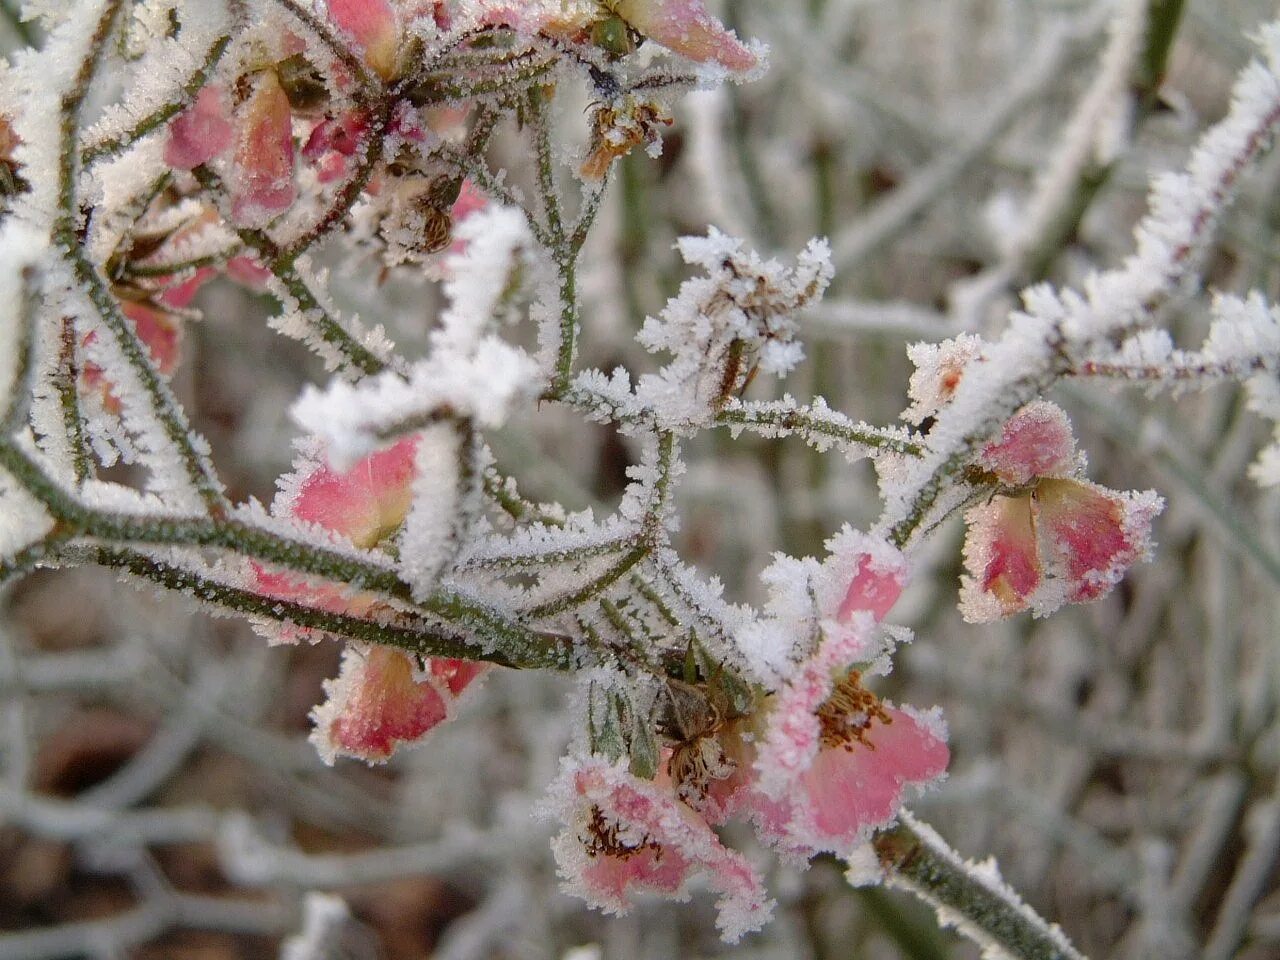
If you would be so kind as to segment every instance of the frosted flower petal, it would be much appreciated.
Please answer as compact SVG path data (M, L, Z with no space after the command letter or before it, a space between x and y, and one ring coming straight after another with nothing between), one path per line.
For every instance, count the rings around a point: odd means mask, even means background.
M702 0L619 0L615 7L617 13L641 33L669 49L698 62L713 61L732 71L745 71L756 67L757 57L728 28L708 13Z
M294 145L292 135L292 114L287 96L274 71L265 71L258 74L251 93L240 109L234 169L229 185L232 202L232 217L239 226L262 228L291 205L296 195L294 180Z
M1043 400L1026 405L1005 423L999 439L988 444L983 448L980 463L1009 486L1023 486L1035 478L1066 475L1075 468L1075 444L1070 424L1064 412L1054 404Z
M400 31L394 7L386 0L326 0L329 18L358 48L368 66L384 80L391 80L395 74Z
M1132 564L1147 554L1152 520L1161 507L1161 500L1152 493L1125 495L1088 482L1066 479L1046 479L1038 485L1036 493L1041 528L1058 573L1068 584L1067 601L1078 602L1093 600L1106 594Z
M190 170L208 162L229 148L233 138L233 127L228 118L224 92L218 85L208 85L201 90L194 104L172 121L164 154L164 161L173 169Z
M707 823L664 786L632 776L623 765L613 765L599 757L567 758L550 793L550 808L567 826L553 841L553 850L566 890L610 914L627 913L636 893L649 892L677 900L688 899L687 884L695 875L703 878L719 893L717 925L726 941L736 942L742 934L759 928L769 919L774 903L766 896L761 876L742 855L725 847Z
M348 471L337 471L325 466L320 467L302 481L291 509L293 515L342 534L359 547L372 547L402 523L410 507L416 438L405 438L390 447L365 456Z
M312 738L323 758L330 764L339 754L381 763L389 758L400 744L418 740L448 717L448 703L432 680L415 680L413 663L407 655L395 649L375 646L364 651L348 646L345 651L339 677L324 684L328 699L311 713L315 728Z
M1042 567L1039 555L1034 507L1030 495L1015 497L995 497L990 501L971 508L964 517L967 525L964 553L967 574L961 579L960 608L965 620L972 623L990 622L1027 609L1042 582Z

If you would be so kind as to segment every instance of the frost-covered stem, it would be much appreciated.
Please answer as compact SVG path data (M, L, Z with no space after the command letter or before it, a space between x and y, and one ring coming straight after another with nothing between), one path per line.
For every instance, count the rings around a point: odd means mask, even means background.
M469 613L466 633L451 633L448 627L398 610L390 621L329 612L303 603L269 597L202 575L135 550L106 547L65 550L62 556L73 562L86 559L98 565L116 569L156 585L237 614L299 626L366 643L393 646L416 654L489 662L513 668L567 670L577 662L565 645L548 643L509 624L503 625L510 636L527 638L518 656L508 656L501 647L482 648L468 638L477 623L489 629L497 625L496 616L452 596L432 601L429 605L459 618ZM492 632L485 639L495 639Z
M79 404L78 381L78 370L76 364L77 339L74 324L70 318L65 318L62 325L59 363L53 377L53 386L57 393L64 427L71 455L72 472L77 485L83 484L92 474L92 461Z
M299 313L308 318L319 338L337 351L343 359L344 367L368 375L380 373L386 368L386 364L351 335L321 304L294 265L298 256L304 251L300 248L283 251L264 231L237 227L236 233L244 245L254 250L263 263L281 282L290 296L296 300ZM216 193L222 189L221 179L208 168L201 165L192 171L200 184L208 191Z
M607 186L607 173L606 176L596 188L587 191L584 196L578 219L570 237L571 248L575 253L579 252L585 243L592 225L599 211Z
M525 667L568 667L569 657L556 638L533 633L479 603L447 592L438 593L415 605L410 588L391 569L334 551L284 537L240 520L199 517L143 517L90 509L65 492L12 443L0 440L0 465L42 502L58 521L58 534L64 538L86 538L126 545L140 545L218 548L302 574L321 577L358 588L375 590L397 601L480 632L494 649L488 654L468 645L465 652L439 652L443 656L463 656ZM227 597L243 602L235 609L276 620L289 620L342 635L341 624L349 622L361 630L356 639L404 646L392 637L382 641L368 640L373 627L358 618L330 619L328 627L269 612L275 599L216 584L222 606L228 606ZM148 577L171 589L188 590L184 578L199 576L173 566L164 577ZM311 617L328 615L300 604L294 606ZM130 564L151 558L124 551ZM436 653L423 648L419 638L411 648L418 652ZM119 565L94 554L94 561Z
M648 544L641 544L631 550L599 576L594 578L576 590L533 607L525 611L525 617L532 619L540 619L558 614L574 608L603 592L623 577L648 555L649 549Z
M576 277L577 248L572 239L566 235L560 196L555 184L553 151L550 139L550 120L547 113L545 96L541 89L535 87L530 90L526 99L535 154L539 197L546 220L547 233L551 242L548 251L555 264L561 280L559 294L561 307L560 338L551 393L554 397L561 395L568 385L575 359L579 317Z
M56 553L58 547L70 539L70 532L56 527L51 533L39 541L18 551L11 556L0 561L0 587L19 577L26 575L46 561Z
M821 419L800 408L784 410L738 404L728 406L716 414L716 425L755 428L765 427L783 432L830 439L837 442L865 446L884 451L919 457L924 450L920 443L906 439L890 430L878 430L860 425L849 426Z
M934 831L903 812L899 824L876 834L871 842L891 885L911 892L939 910L960 918L956 925L959 931L984 949L1022 960L1083 960L1082 955L1072 947L1060 930L1044 921L998 879L978 876Z
M384 134L394 101L389 98L382 101L372 118L361 156L329 206L313 225L276 254L273 265L268 263L269 270L287 270L299 256L344 222L352 207L360 198L382 157L385 143Z
M109 0L104 6L90 42L90 49L78 71L71 89L62 100L60 111L61 144L58 165L59 190L59 213L54 225L54 237L127 360L134 369L150 399L153 411L183 462L190 481L212 514L221 514L225 507L221 484L208 458L197 449L193 431L172 393L152 364L147 349L123 315L95 265L90 261L82 248L77 226L79 211L76 182L77 178L79 115L123 0Z
M223 35L214 42L201 65L182 86L180 98L166 103L148 115L140 119L129 129L113 137L85 147L81 154L81 164L88 165L103 157L120 152L163 125L172 118L184 110L204 86L221 60L231 41L230 35Z
M34 346L33 313L30 268L23 271L19 302L10 306L18 316L10 321L18 327L18 335L13 346L14 356L1 361L14 364L10 393L0 420L0 434L9 436L26 421L31 399L32 352Z
M1267 369L1274 365L1274 356L1260 353L1247 358L1220 362L1175 358L1158 365L1149 365L1109 361L1081 360L1063 375L1080 378L1095 377L1156 384L1175 382L1244 379L1251 374Z

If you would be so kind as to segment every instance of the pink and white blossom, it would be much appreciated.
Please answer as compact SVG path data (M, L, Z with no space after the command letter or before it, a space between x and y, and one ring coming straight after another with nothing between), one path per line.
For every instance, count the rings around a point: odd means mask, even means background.
M725 847L706 821L675 796L670 787L635 777L626 770L625 762L614 765L599 757L571 757L562 762L561 773L549 790L548 811L566 824L564 829L553 841L553 850L566 891L611 914L626 914L638 894L651 893L673 900L687 900L690 883L698 877L719 893L717 925L725 941L736 942L743 934L760 928L770 917L774 904L767 896L760 873L739 853Z
M1050 402L1038 401L1023 408L1004 425L998 438L984 447L977 463L1010 489L972 507L966 514L965 566L960 595L961 612L969 622L987 622L1030 609L1041 616L1068 602L1087 602L1107 594L1132 564L1148 556L1151 524L1163 503L1154 492L1118 492L1076 477L1081 467L1067 415Z

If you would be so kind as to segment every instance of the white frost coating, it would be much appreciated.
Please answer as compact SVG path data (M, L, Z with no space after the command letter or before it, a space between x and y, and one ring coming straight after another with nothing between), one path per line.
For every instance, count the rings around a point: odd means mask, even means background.
M1015 891L1003 881L994 857L979 863L962 859L932 827L916 819L906 809L899 812L899 819L913 831L928 848L930 853L963 873L974 883L992 893L1009 909L1017 913L1020 919L1052 943L1060 955L1071 960L1086 960L1068 940L1057 924L1046 923L1034 910L1030 909ZM893 871L888 871L886 878L888 885L908 890L935 907L940 926L952 928L981 947L984 957L1018 959L998 941L963 915L940 903L930 890L918 886Z
M159 179L169 171L163 157L165 144L163 131L156 131L135 144L129 151L95 165L92 177L82 177L81 196L98 210L112 212L105 215L94 213L86 248L93 262L102 263L116 250L128 231L135 226L134 205L148 194Z
M125 96L121 102L109 105L83 135L83 146L89 149L119 138L165 105L189 102L184 88L203 65L216 41L229 25L225 3L190 2L183 5L180 15L182 28L176 37L166 37L163 31L148 38L145 55L131 68Z
M24 48L15 52L12 58L13 69L5 79L10 88L5 98L20 107L13 119L13 127L21 141L14 150L13 159L19 166L51 174L60 168L61 142L61 100L71 89L80 66L89 53L91 39L106 4L100 1L51 5L55 7L65 6L65 13L59 11L58 22L40 49ZM50 224L59 215L58 177L51 175L30 177L30 189L13 200L12 215L38 227Z
M8 409L14 389L22 389L23 385L14 383L25 338L23 328L26 319L23 314L23 305L27 296L27 286L23 274L43 257L48 247L47 235L24 224L10 220L0 227L0 306L9 315L0 321L0 411Z
M873 846L869 842L858 845L846 857L846 865L845 878L851 887L858 888L876 886L885 882L886 875Z
M502 300L511 290L515 271L521 263L524 253L532 247L532 241L524 215L516 209L492 205L469 216L456 227L454 237L465 244L463 252L450 255L445 262L450 275L443 288L450 305L442 314L439 327L430 335L433 349L442 353L465 355L475 349L484 334L494 323Z
M452 255L448 261L452 276L444 286L450 302L430 340L431 354L411 367L405 377L391 371L353 385L334 379L323 391L308 385L290 412L300 427L328 441L331 463L344 470L389 437L439 418L469 418L485 429L503 424L514 404L536 392L539 373L536 362L524 351L487 332L496 320L503 298L510 292L523 251L531 244L523 215L505 208L490 208L472 215L459 226L459 238L467 241L465 253Z
M296 934L286 939L282 945L280 954L281 960L324 960L335 955L335 941L352 918L350 910L344 900L336 895L312 891L307 893L304 900L302 929Z
M0 560L10 557L20 550L36 542L52 529L53 521L38 500L4 473L0 471Z
M468 509L461 501L466 494L473 492L460 490L460 463L462 438L451 423L436 425L420 433L416 450L411 506L405 520L399 543L399 572L412 589L415 599L423 600L435 590L441 570L456 554L463 531L458 528L473 509Z
M1268 64L1254 62L1245 67L1234 86L1231 109L1225 119L1202 136L1184 173L1159 176L1152 184L1148 213L1135 230L1136 250L1120 268L1088 278L1081 293L1038 286L1023 292L1024 309L1014 314L1004 335L984 351L984 364L970 367L957 386L951 403L940 412L923 456L903 468L900 484L887 495L884 522L889 528L908 517L929 495L936 478L1053 378L1065 347L1086 356L1100 343L1143 325L1159 305L1185 291L1194 278L1194 269L1243 172L1272 140L1280 119L1280 24L1278 20L1261 29L1259 40Z
M864 557L870 559L870 568L879 573L897 572L901 583L906 581L907 573L902 554L882 539L845 526L823 544L828 555L821 561L811 557L795 558L777 552L774 562L759 575L769 595L762 614L737 632L737 645L755 678L772 687L792 676L801 659L811 655L823 631L832 632L841 629L835 619ZM909 631L901 631L895 638L882 630L869 650L867 674L889 672L886 654L898 640L909 639Z
M683 429L706 425L728 398L726 392L739 390L754 368L781 378L803 359L803 349L796 339L796 312L819 299L833 275L829 247L824 240L814 240L802 251L793 270L742 250L742 242L712 229L706 237L682 237L677 245L686 263L703 267L707 275L684 281L677 296L668 301L658 318L648 318L636 339L650 352L669 352L674 357L659 373L642 376L636 389L636 399L655 414L659 423L669 429Z
M1246 298L1224 295L1216 296L1213 303L1214 322L1202 349L1205 362L1230 370L1248 373L1260 369L1275 371L1280 367L1280 310L1268 304L1259 292L1254 291Z

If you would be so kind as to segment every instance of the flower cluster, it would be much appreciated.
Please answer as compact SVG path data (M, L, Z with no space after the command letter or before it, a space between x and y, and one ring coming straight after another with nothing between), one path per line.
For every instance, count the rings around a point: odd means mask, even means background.
M488 671L557 669L579 676L572 742L543 810L561 825L552 847L566 888L608 912L623 913L643 894L684 900L701 884L716 892L720 933L733 941L767 921L773 908L756 856L763 847L795 864L825 854L848 860L909 823L902 806L945 777L951 754L942 714L892 701L882 680L910 631L887 623L922 542L951 516L965 522L960 612L973 623L1101 599L1148 553L1161 497L1092 483L1065 412L1042 397L1065 376L1250 378L1258 411L1275 414L1280 325L1265 301L1219 299L1206 348L1188 354L1152 326L1159 304L1190 285L1186 272L1242 170L1280 126L1280 25L1265 35L1272 65L1247 72L1231 115L1194 162L1176 203L1160 185L1134 261L1091 282L1086 296L1035 287L1004 336L915 345L905 425L873 426L834 410L823 397L752 399L759 371L783 379L801 365L804 315L824 297L842 244L813 239L789 267L714 229L676 244L694 273L635 338L666 361L642 373L585 366L584 252L614 164L640 146L656 154L683 92L749 77L763 66L763 46L742 41L698 0L281 0L221 5L98 1L44 9L50 50L0 69L22 96L0 89L0 292L15 318L0 322L0 506L16 502L37 524L1 524L0 578L46 565L98 564L248 618L274 643L340 642L342 664L310 716L320 757L383 763L445 723ZM681 555L679 487L688 447L718 428L874 460L886 507L867 533L843 526L818 558L776 554L762 573L764 606L739 605ZM185 330L222 276L278 303L269 326L306 344L334 375L326 386L307 385L290 409L302 452L270 508L238 501L172 387ZM576 511L526 498L506 453L544 410L612 427L635 455L616 505ZM105 54L128 8L138 6L195 71L122 66ZM106 61L137 87L84 132L91 85ZM720 829L735 821L753 829L759 848L731 848ZM379 320L400 309L399 322L364 325L347 304Z

